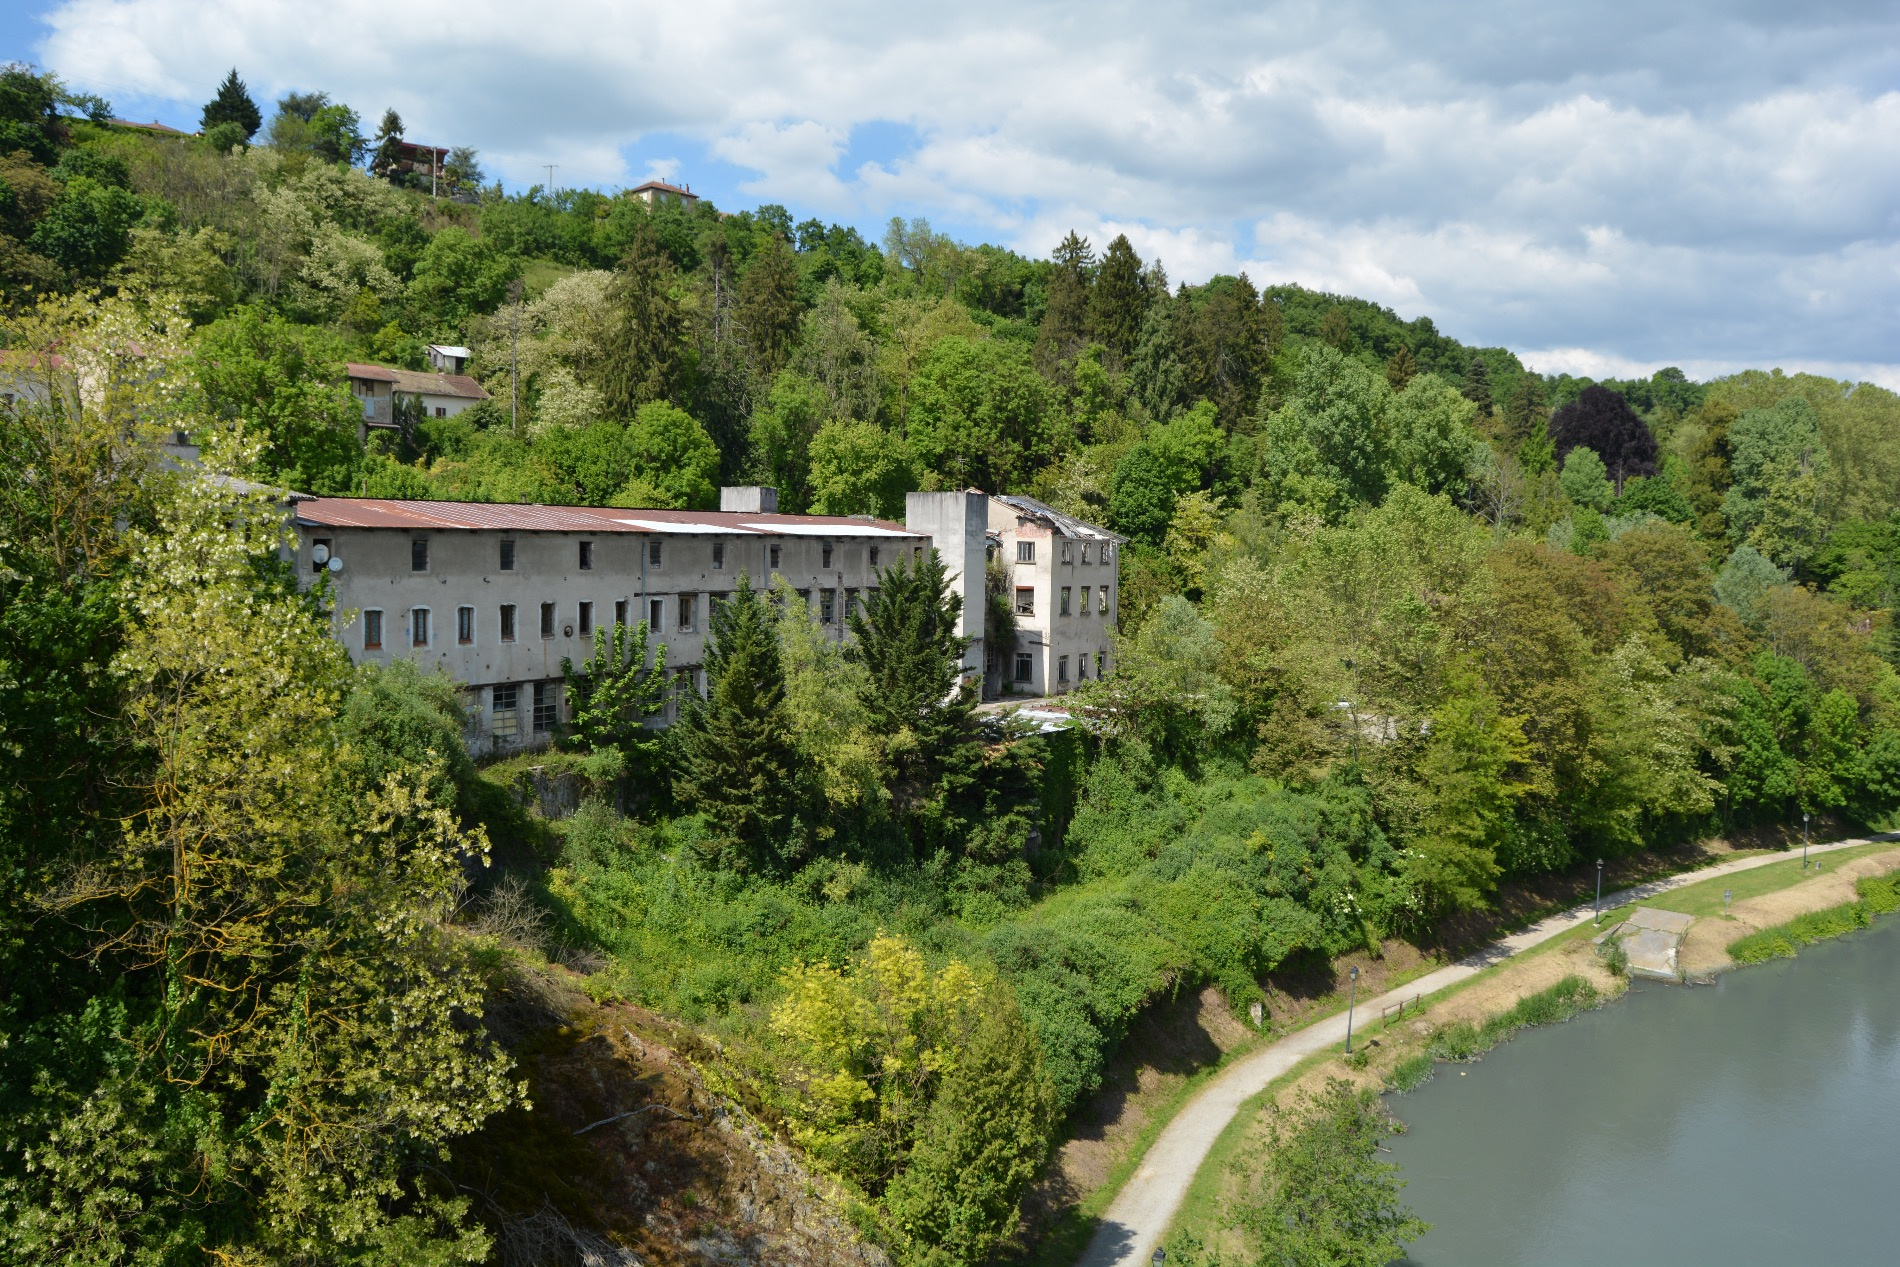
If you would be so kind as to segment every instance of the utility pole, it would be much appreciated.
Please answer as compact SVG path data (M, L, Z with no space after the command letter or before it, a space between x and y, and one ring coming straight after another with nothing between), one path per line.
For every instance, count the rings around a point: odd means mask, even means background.
M548 184L549 192L549 196L551 199L555 191L554 184L554 173L559 165L550 163L545 165L549 173L549 180Z
M522 285L519 278L510 283L511 315L511 432L518 440L519 436L518 413L518 340Z

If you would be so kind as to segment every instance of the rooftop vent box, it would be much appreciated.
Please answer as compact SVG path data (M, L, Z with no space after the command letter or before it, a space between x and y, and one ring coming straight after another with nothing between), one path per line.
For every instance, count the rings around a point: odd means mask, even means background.
M724 512L755 513L778 513L778 489L768 486L728 486L720 489L720 510Z

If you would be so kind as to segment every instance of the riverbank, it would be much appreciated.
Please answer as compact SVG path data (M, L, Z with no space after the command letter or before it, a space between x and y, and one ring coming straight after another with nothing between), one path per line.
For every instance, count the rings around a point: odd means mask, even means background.
M1190 1189L1203 1195L1234 1148L1234 1134L1252 1124L1259 1099L1288 1085L1341 1047L1347 1018L1335 1013L1233 1062L1194 1094L1145 1150L1142 1161L1105 1210L1080 1264L1090 1267L1145 1263L1179 1214L1185 1227ZM1473 1020L1506 1009L1523 996L1571 974L1573 967L1544 960L1581 945L1590 970L1609 989L1611 980L1587 943L1595 931L1588 904L1538 921L1458 963L1428 973L1404 989L1370 1000L1361 995L1359 1017L1377 1017L1380 1010L1417 997L1436 1009L1452 1003L1473 1009ZM1769 855L1728 860L1694 873L1666 877L1605 896L1609 908L1656 900L1660 895L1763 869L1786 867L1785 856ZM1892 839L1876 842L1864 838L1814 847L1813 857L1895 848ZM1514 973L1508 984L1496 981L1507 966ZM1435 1023L1408 1012L1405 1023ZM1439 1012L1443 1019L1458 1019L1453 1012Z
M1406 1091L1433 1076L1462 1076L1456 1065L1513 1036L1517 1029L1567 1020L1581 1010L1617 1000L1629 986L1594 942L1602 928L1614 928L1636 903L1620 901L1597 922L1585 922L1428 999L1403 1018L1368 1015L1356 1026L1353 1056L1339 1049L1313 1053L1249 1100L1212 1147L1183 1198L1168 1239L1171 1245L1195 1240L1211 1249L1240 1249L1221 1217L1244 1180L1234 1163L1263 1137L1269 1108L1340 1077L1383 1090ZM1749 938L1771 933L1802 917L1863 907L1871 911L1894 910L1893 877L1900 873L1900 845L1887 842L1847 843L1814 853L1806 869L1798 858L1769 861L1745 871L1687 884L1672 892L1643 898L1643 904L1698 917L1683 945L1683 964L1691 976L1737 967L1727 951ZM1841 933L1865 924L1843 915ZM1731 894L1727 918L1722 914L1724 889Z

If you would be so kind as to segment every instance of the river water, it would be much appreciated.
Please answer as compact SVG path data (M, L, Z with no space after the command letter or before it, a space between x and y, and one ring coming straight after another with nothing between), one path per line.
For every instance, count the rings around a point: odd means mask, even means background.
M1390 1143L1407 1181L1403 1197L1435 1229L1414 1245L1408 1263L1423 1267L1599 1267L1604 1263L1725 1267L1900 1262L1900 925L1895 916L1858 935L1808 948L1797 958L1725 974L1713 988L1637 982L1625 999L1561 1025L1524 1031L1471 1066L1441 1065L1431 1083L1387 1101L1410 1130Z

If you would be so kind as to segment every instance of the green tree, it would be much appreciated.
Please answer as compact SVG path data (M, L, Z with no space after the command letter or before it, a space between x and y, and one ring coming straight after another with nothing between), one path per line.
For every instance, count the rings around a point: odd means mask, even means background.
M452 146L443 164L442 179L448 193L469 194L478 192L486 178L476 150L472 146Z
M1402 392L1419 371L1417 363L1409 347L1402 343L1386 362L1384 373L1389 387L1395 392Z
M1089 336L1108 350L1112 365L1119 367L1135 353L1150 301L1142 275L1142 263L1125 234L1118 234L1110 243L1101 263L1089 303Z
M682 409L657 400L641 406L624 436L630 467L628 483L614 499L616 505L679 509L711 509L717 506L719 461L718 448L704 427Z
M471 314L492 312L501 304L520 269L520 261L500 254L488 239L472 237L463 228L451 225L435 233L416 259L407 292L409 300L424 320L451 329L465 322Z
M907 443L872 423L835 421L824 424L812 438L810 448L811 513L826 515L873 515L896 521L903 520L905 494L918 486Z
M1299 1264L1303 1267L1382 1267L1404 1256L1404 1246L1430 1229L1400 1202L1400 1167L1377 1159L1381 1141L1403 1128L1386 1112L1375 1088L1358 1088L1343 1079L1330 1078L1322 1090L1301 1095L1292 1106L1271 1109L1267 1140L1244 1158L1244 1191L1227 1218L1246 1238L1252 1257L1261 1264Z
M754 255L740 281L736 315L760 378L769 380L785 366L798 338L801 315L798 302L799 273L796 258L782 236L772 235Z
M256 135L262 124L262 115L234 67L222 83L211 101L204 106L201 116L201 130L207 131L221 124L232 124L242 129L243 139L247 142Z
M145 214L144 200L127 188L101 183L90 176L76 175L66 181L60 195L35 226L27 244L78 279L99 278L126 254L133 228Z
M662 731L648 727L646 721L662 712L667 696L666 647L662 642L652 644L652 665L648 665L650 631L644 621L631 627L617 622L610 629L599 625L594 632L593 654L578 670L567 656L561 662L571 704L570 728L573 737L593 753L616 752L624 762L626 775L638 784L657 774L663 741Z
M819 384L792 369L778 374L768 394L755 407L748 428L750 474L779 490L781 508L790 513L801 513L809 507L813 496L812 443L829 418L830 399Z
M1238 277L1218 276L1196 291L1176 315L1184 327L1179 333L1181 359L1189 395L1214 401L1223 427L1232 431L1255 413L1268 354L1267 330L1258 292L1244 272Z
M264 445L259 457L259 473L295 490L330 495L350 493L363 454L358 437L363 409L342 384L342 351L319 332L245 306L201 331L192 363L205 406L213 417L242 420L252 437Z
M1610 509L1615 493L1614 487L1608 479L1604 463L1594 450L1581 446L1571 450L1564 459L1559 485L1573 505L1602 512Z
M1496 702L1474 681L1464 681L1434 715L1431 738L1417 769L1427 809L1407 853L1406 877L1418 890L1425 910L1433 917L1448 911L1479 908L1487 902L1500 872L1496 857L1511 828L1517 803L1531 787L1525 776L1530 751L1519 720L1501 715Z
M942 1267L980 1264L1017 1222L1020 1198L1043 1164L1055 1122L1053 1090L1042 1069L1038 1043L1012 1000L998 988L983 1008L955 1064L948 1070L923 1122L906 1167L887 1191L885 1203L890 1219L909 1243L908 1261Z
M977 740L974 718L977 695L960 684L965 641L958 631L963 599L952 590L941 556L933 549L916 562L901 552L895 564L881 569L866 602L848 618L855 642L852 654L867 670L862 701L874 732L885 737L893 778L890 790L899 814L916 812L944 795L943 780L952 767L967 764Z
M1817 412L1803 397L1792 396L1770 408L1746 410L1728 427L1729 467L1732 483L1721 504L1734 539L1753 545L1778 564L1798 566L1822 544L1827 516L1821 499L1830 482L1832 459L1822 440Z
M949 336L936 342L912 382L909 439L920 464L937 477L939 487L978 487L1000 492L1023 487L1044 459L1048 439L1049 389L1023 350L1012 342Z
M1434 375L1416 375L1394 396L1389 416L1388 480L1410 484L1429 492L1462 492L1478 439L1473 427L1476 409L1455 390Z
M606 349L608 356L599 371L599 383L610 409L620 417L631 418L641 405L656 401L681 399L690 378L690 367L684 345L685 321L673 292L674 272L650 218L637 222L625 255L608 289L614 327Z
M1049 277L1047 301L1039 328L1035 351L1035 363L1046 372L1051 372L1080 351L1088 338L1090 297L1096 260L1089 242L1071 230L1051 254L1054 267Z
M1482 357L1474 356L1467 369L1462 393L1476 408L1480 418L1488 417L1492 411L1493 403L1488 367Z
M374 143L374 149L368 168L372 175L385 180L395 180L398 176L407 174L398 171L404 139L404 126L399 114L394 108L387 108L382 118Z
M679 763L673 790L684 804L706 815L711 833L710 852L719 864L737 870L772 870L796 859L803 849L795 819L802 797L804 772L785 708L785 683L778 642L764 601L743 573L731 597L711 610L709 636L703 662L708 684L707 698L690 703L678 725Z

